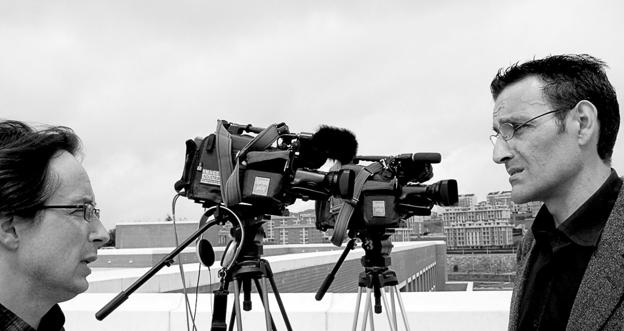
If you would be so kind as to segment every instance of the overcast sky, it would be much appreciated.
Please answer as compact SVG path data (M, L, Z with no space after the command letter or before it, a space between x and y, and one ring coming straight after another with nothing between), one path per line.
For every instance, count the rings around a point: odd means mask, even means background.
M174 182L181 177L186 139L213 133L218 119L264 127L276 122L287 122L292 132L313 132L322 124L344 127L355 133L359 142L359 154L390 155L417 152L441 152L442 163L434 166L434 180L457 178L460 193L474 193L483 200L487 192L510 189L504 167L491 162L492 105L488 86L497 69L516 62L558 53L589 53L606 61L611 68L607 72L621 100L624 93L624 1L447 1L133 1L0 1L0 118L69 126L77 132L84 144L84 165L90 175L105 226L111 227L120 222L163 220L170 213ZM195 221L202 213L201 207L183 198L178 202L178 216ZM612 166L624 175L624 140L620 131ZM294 210L306 207L296 203Z

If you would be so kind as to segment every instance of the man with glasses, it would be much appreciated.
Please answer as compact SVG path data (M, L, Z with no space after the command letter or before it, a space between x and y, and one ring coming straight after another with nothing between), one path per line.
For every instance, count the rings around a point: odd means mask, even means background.
M514 65L499 71L490 85L495 104L493 114L493 160L506 168L512 188L511 198L516 204L542 200L544 204L538 213L519 250L517 276L512 297L509 330L621 330L624 326L624 194L621 179L611 167L611 159L620 121L619 108L615 92L604 71L605 63L589 55L558 55Z
M97 250L109 240L108 234L99 219L99 210L95 206L95 199L88 175L78 160L79 139L70 129L63 127L53 127L37 130L19 121L0 121L0 330L63 330L64 316L57 303L66 301L89 288L86 278L91 272L88 264L97 259Z

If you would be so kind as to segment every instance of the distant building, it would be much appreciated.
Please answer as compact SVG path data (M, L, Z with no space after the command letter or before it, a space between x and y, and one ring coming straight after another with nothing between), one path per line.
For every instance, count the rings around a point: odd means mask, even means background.
M477 204L477 199L475 195L473 194L461 194L463 195L458 195L458 202L457 206L460 207L469 207L473 206Z
M493 220L489 221L483 221L467 222L461 225L452 226L445 229L447 247L452 248L476 248L499 247L509 247L513 246L513 226L504 220Z
M443 222L445 228L452 226L456 226L461 225L467 222L502 220L509 222L511 215L511 211L509 207L498 205L477 205L479 206L467 207L444 207L441 214Z
M515 204L511 198L511 191L498 191L488 193L485 201L477 202L473 194L460 195L458 206L454 207L442 207L440 214L444 228L444 233L447 238L447 244L449 248L482 248L494 246L499 247L509 247L513 245L513 229L518 228L524 231L530 226L541 206L542 202L531 202L523 204Z
M199 227L198 222L191 222L185 221L174 224L174 222L138 222L120 223L116 224L116 237L115 248L144 248L175 247L194 233ZM216 225L210 228L202 234L203 238L208 240L215 246L225 246L229 240L229 231L224 231L221 226ZM227 234L227 238L222 238L222 230Z
M492 206L507 206L512 207L513 203L511 199L511 191L499 191L495 192L491 192L487 194L486 199L487 204L491 205Z
M426 232L425 227L425 221L429 219L431 217L427 216L412 216L405 220L404 223L406 228L411 229L411 231L409 232L416 234L416 235L420 235Z
M509 247L513 245L513 226L510 222L511 216L511 207L501 204L492 205L488 204L480 204L470 207L448 207L442 208L442 217L444 228L444 232L447 238L447 247L451 248L474 248L497 247Z
M282 244L307 244L328 243L330 237L327 233L319 231L315 226L316 218L314 211L308 211L301 213L288 216L272 216L265 227L271 229L271 234L267 233L266 243Z
M320 231L316 227L316 213L312 210L299 213L293 213L289 216L272 216L264 226L266 234L265 244L308 244L329 243L331 238L332 230L325 232ZM426 232L425 222L429 220L429 216L413 216L401 222L399 227L392 229L393 233L390 238L392 242L409 241L415 236L419 236Z
M529 214L533 218L535 218L540 208L542 207L543 203L541 202L536 201L532 201L524 204L514 204L513 211L513 212L518 213L525 213Z
M534 218L542 205L542 202L534 201L522 204L518 204L514 203L511 199L511 191L499 191L497 192L492 192L488 193L487 198L487 204L494 206L500 205L503 206L509 206L513 213L530 213Z

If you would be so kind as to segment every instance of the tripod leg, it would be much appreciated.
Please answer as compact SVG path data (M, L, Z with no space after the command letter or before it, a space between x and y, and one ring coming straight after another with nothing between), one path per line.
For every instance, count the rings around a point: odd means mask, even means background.
M273 330L271 328L272 318L270 312L269 303L268 292L267 290L263 290L263 294L265 309L265 318L267 329L267 331ZM266 282L266 278L262 278L262 285L263 289L267 289Z
M262 303L266 314L267 309L268 309L267 305L265 305L265 296L264 298L265 289L263 289L258 279L254 279L255 284ZM273 319L272 316L269 310L269 314L272 328L271 330L276 331L276 327ZM267 301L268 299L268 293L267 295Z
M243 310L245 311L249 311L252 309L251 296L251 284L250 279L246 278L245 277L242 281L243 297Z
M374 325L372 307L372 289L368 288L367 289L366 302L364 311L363 316L363 320L362 331L366 331L367 319L371 320L370 321L371 325L371 330L374 331Z
M398 290L397 286L393 286L395 292L396 292L399 305L402 317L405 325L405 329L406 331L410 331L409 327L406 313L402 299L399 291Z
M272 273L268 264L266 266L269 271L268 278L275 297L277 302L284 321L287 329L288 331L292 331L292 328L285 310L285 308L281 299L281 297L274 280L272 276Z
M358 317L360 306L363 289L363 287L359 287L356 301L356 305L355 309L353 322L352 325L352 331L356 331L358 322Z
M229 324L228 331L233 331L234 323L236 316L236 306L235 301L232 305L232 307L230 319Z
M237 280L235 285L234 286L235 293L234 308L233 313L236 317L237 331L242 331L242 317L241 313L240 296L240 289L242 284L241 281Z
M390 311L384 288L380 288L381 297L386 308L386 313L391 331L396 331L396 319L394 320L392 319L392 315Z
M398 331L397 318L395 302L395 292L393 291L393 287L389 287L390 296L391 306L392 316L392 320L394 323L394 329Z

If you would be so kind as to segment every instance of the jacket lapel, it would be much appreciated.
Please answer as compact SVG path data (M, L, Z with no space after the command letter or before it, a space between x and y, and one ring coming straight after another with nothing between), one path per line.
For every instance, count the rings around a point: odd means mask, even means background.
M521 247L522 251L520 253L521 259L518 264L518 268L519 268L515 282L515 287L512 296L510 312L509 330L517 330L519 326L519 309L525 290L525 285L529 270L527 266L532 265L536 255L536 250L534 249L535 241L532 232L528 231L524 239Z
M603 231L599 244L590 260L577 294L568 322L567 329L582 330L599 330L613 312L624 294L624 186L620 193Z

